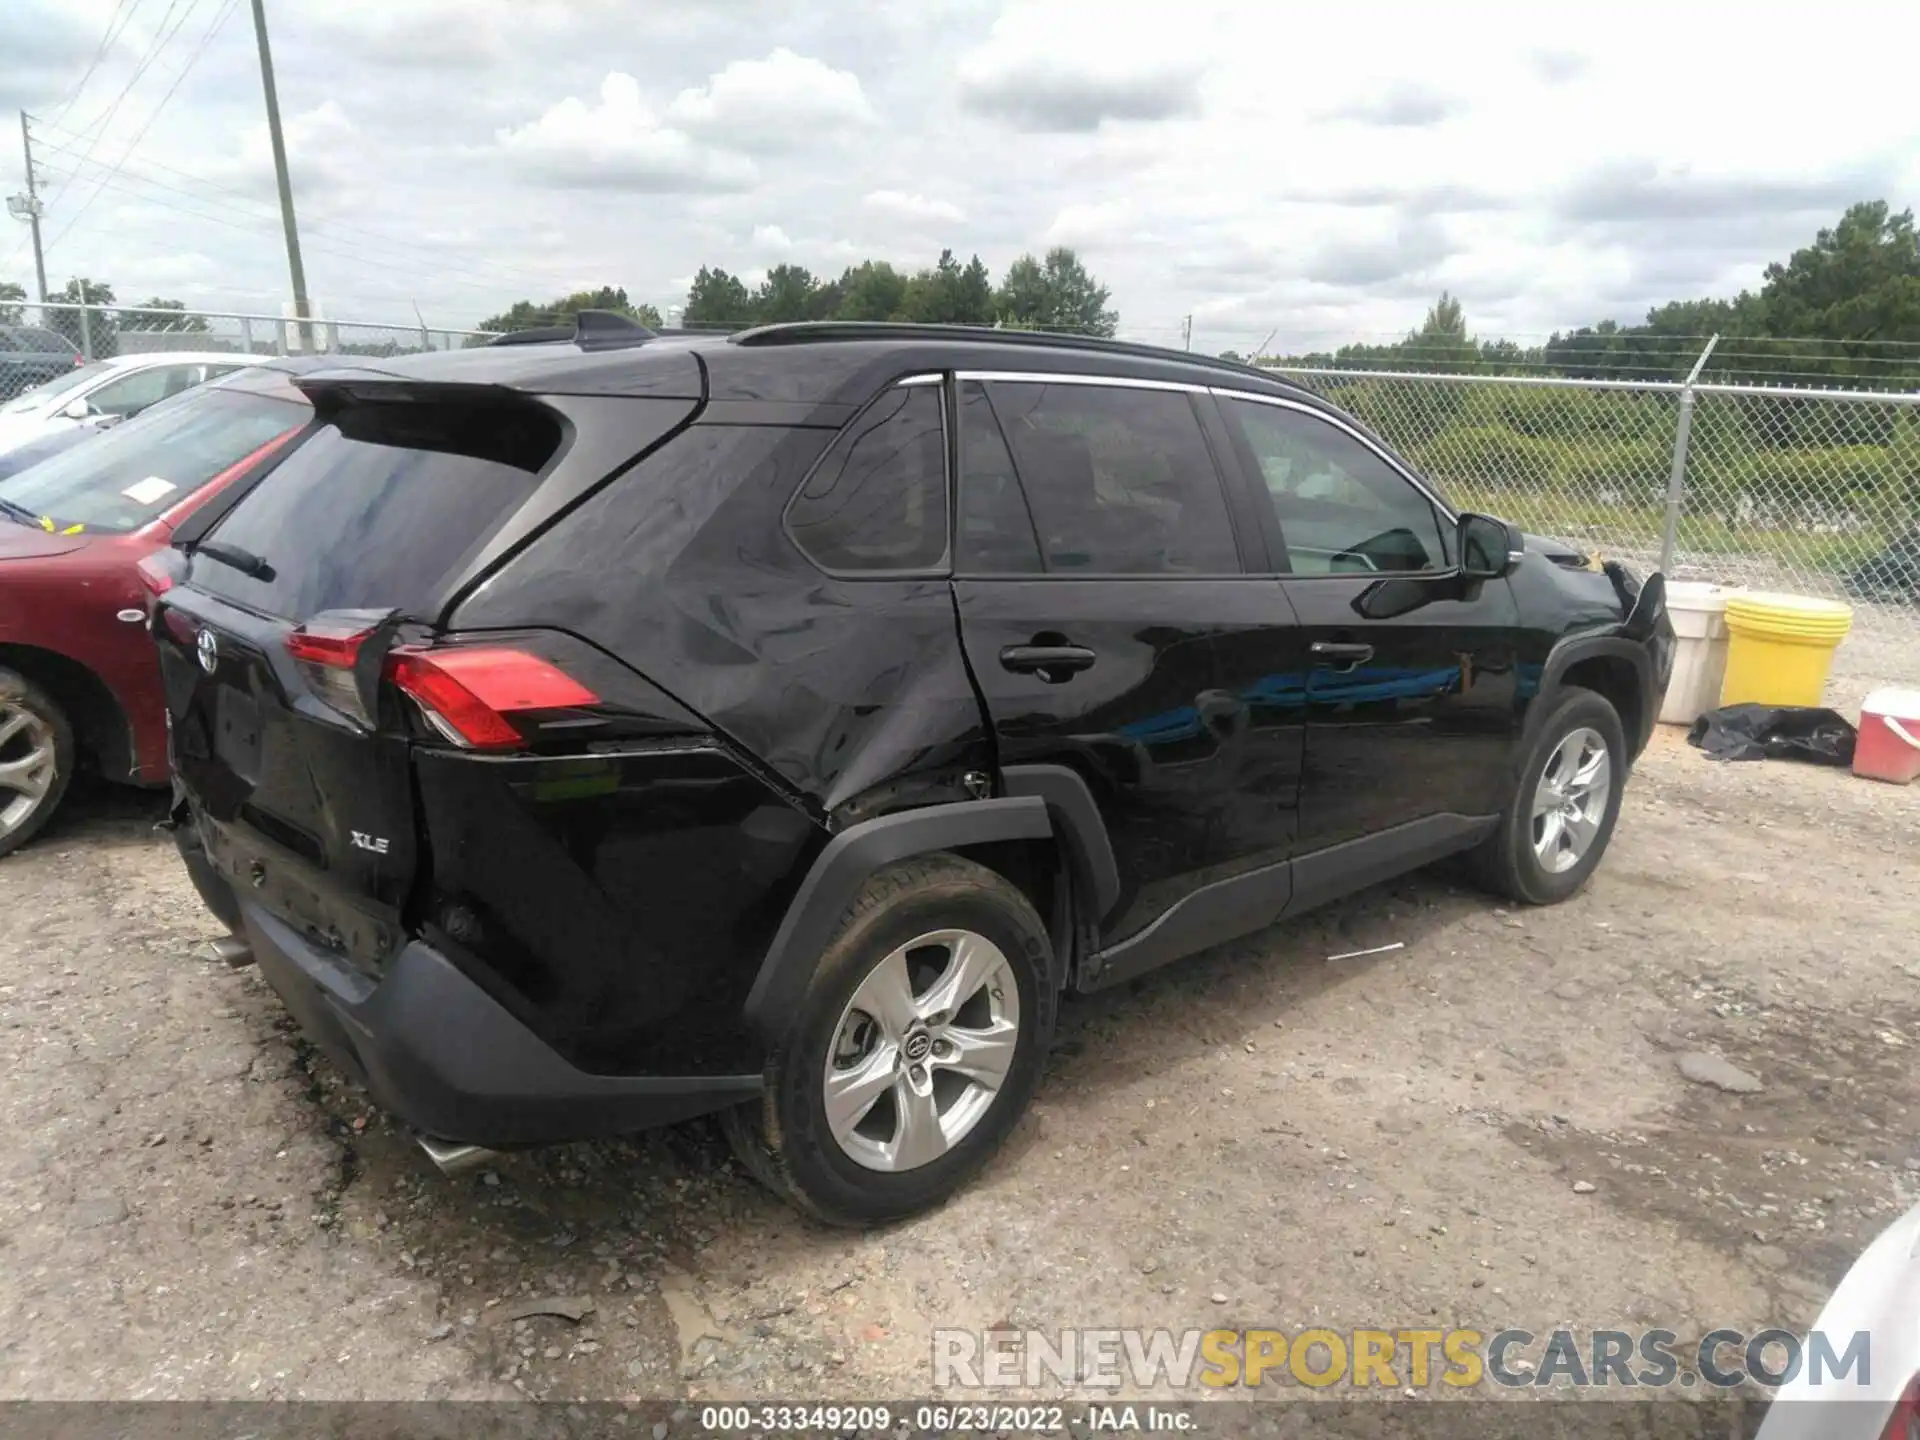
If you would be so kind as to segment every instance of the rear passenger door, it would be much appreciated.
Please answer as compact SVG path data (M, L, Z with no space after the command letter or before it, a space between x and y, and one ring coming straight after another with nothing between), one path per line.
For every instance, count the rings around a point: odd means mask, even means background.
M1396 843L1380 832L1436 816L1483 816L1497 810L1516 732L1515 649L1516 607L1506 581L1464 582L1457 571L1452 520L1428 495L1362 437L1313 407L1275 397L1219 395L1220 410L1234 436L1308 653L1306 757L1298 848L1302 854L1361 838ZM1410 843L1422 839L1429 825L1407 833Z
M1170 383L1097 377L961 375L958 380L960 483L954 581L968 660L990 710L1001 766L1063 765L1084 778L1100 810L1118 873L1118 894L1101 914L1101 945L1127 940L1195 891L1285 853L1298 794L1298 748L1283 762L1276 790L1250 797L1243 786L1250 732L1245 688L1222 665L1221 635L1285 607L1273 584L1247 575L1237 531L1210 442L1203 391Z

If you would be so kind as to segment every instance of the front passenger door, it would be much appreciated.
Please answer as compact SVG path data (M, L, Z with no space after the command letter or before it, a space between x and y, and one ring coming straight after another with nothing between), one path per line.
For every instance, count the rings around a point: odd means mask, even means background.
M1272 397L1220 396L1220 403L1256 495L1307 650L1306 742L1298 853L1304 854L1438 815L1487 816L1499 810L1518 722L1514 643L1517 609L1506 580L1465 582L1456 571L1451 518L1379 451L1337 420L1304 404Z

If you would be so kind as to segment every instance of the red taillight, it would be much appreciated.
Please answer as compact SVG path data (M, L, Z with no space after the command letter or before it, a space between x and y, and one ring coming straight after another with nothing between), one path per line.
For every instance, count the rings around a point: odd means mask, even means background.
M284 645L318 698L372 730L376 720L361 696L354 671L361 646L373 632L373 627L355 627L309 622L287 634Z
M316 628L301 626L286 636L286 648L295 660L307 663L350 670L356 662L361 645L373 633L371 628L353 630L323 626Z
M1920 1440L1920 1374L1910 1380L1896 1403L1881 1435L1881 1440Z
M137 564L136 569L143 585L154 597L163 594L173 586L176 578L170 557L171 551L154 551L143 557Z
M476 749L512 749L524 744L522 735L507 717L517 712L597 705L599 696L550 663L532 654L506 648L475 646L428 650L398 650L389 658L389 676L399 688L418 703L428 719L449 741Z

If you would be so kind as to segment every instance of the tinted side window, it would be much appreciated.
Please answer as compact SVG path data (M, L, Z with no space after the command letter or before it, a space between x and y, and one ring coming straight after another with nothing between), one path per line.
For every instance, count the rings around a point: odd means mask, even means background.
M917 570L938 566L947 555L946 449L942 420L941 386L915 385L891 389L854 419L806 480L789 507L785 523L796 544L822 569L845 572Z
M135 414L165 398L189 389L202 379L202 371L200 366L164 366L150 368L102 386L87 397L90 408L98 413L125 416Z
M1445 568L1448 563L1438 516L1432 503L1370 448L1336 426L1301 410L1237 400L1223 400L1223 409L1244 435L1274 508L1295 574L1410 572Z
M1181 392L1093 385L995 381L989 389L1013 452L1049 572L1102 574L1229 573L1241 569L1217 472L1188 396Z
M962 385L960 403L960 529L957 565L961 570L976 573L1036 573L1043 570L1036 529L1020 485L1011 456L983 384L971 380Z

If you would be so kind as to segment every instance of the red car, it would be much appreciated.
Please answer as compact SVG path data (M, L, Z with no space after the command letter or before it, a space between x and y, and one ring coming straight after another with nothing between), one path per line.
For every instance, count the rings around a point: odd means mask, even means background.
M146 628L148 593L139 561L168 545L176 525L228 484L286 446L306 426L312 408L291 381L298 362L275 362L187 392L0 482L0 856L28 841L56 811L76 770L84 766L109 779L139 785L164 784L168 773L164 702L155 649Z

